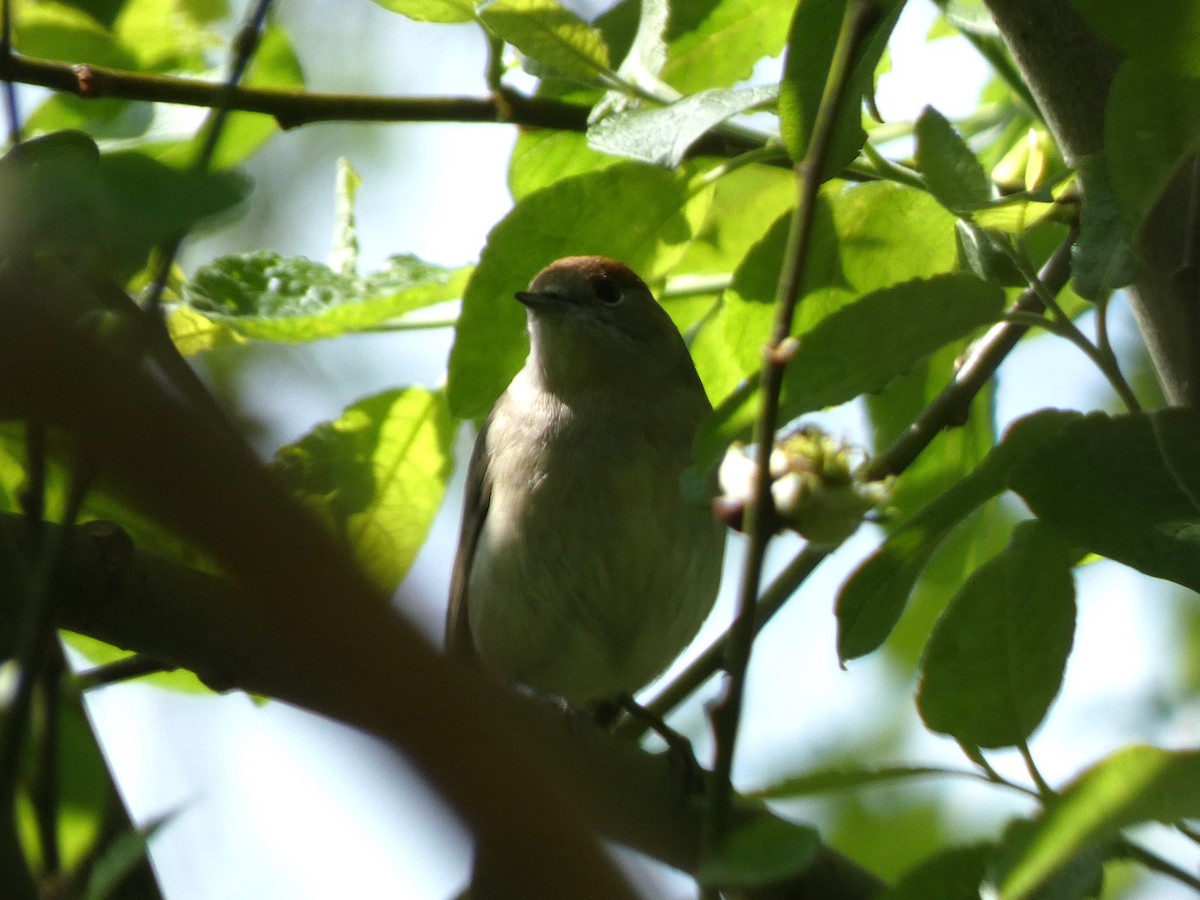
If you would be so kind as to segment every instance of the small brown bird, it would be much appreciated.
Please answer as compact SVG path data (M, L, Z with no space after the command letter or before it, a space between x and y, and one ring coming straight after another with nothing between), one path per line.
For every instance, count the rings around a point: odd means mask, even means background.
M705 507L690 504L682 495L680 477L690 461L693 434L711 408L682 336L641 279L628 266L602 257L584 256L561 259L541 271L517 298L526 308L531 347L527 360L494 407L479 434L469 466L461 534L452 582L446 641L451 652L474 658L503 681L525 684L584 708L633 693L661 673L693 638L713 604L719 586L725 531Z

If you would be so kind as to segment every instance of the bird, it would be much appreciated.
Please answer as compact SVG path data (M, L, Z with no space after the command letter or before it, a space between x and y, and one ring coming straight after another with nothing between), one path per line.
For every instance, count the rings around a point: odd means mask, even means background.
M460 537L452 575L446 634L448 651L506 682L561 699L574 708L591 709L629 697L663 672L692 640L713 606L720 580L726 533L709 508L685 497L680 479L691 462L692 438L712 408L682 336L642 279L626 264L599 256L572 256L548 264L515 299L525 306L530 349L523 366L497 401L478 433L468 469Z

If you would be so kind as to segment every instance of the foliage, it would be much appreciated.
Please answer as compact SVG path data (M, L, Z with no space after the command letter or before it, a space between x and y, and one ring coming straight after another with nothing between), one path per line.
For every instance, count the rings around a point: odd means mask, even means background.
M903 2L879 3L856 44L844 22L861 0L623 1L590 23L554 0L377 0L380 6L418 21L480 28L492 49L490 90L501 97L518 65L540 80L528 103L563 126L521 130L509 166L513 208L493 227L475 265L450 270L401 252L379 272L359 273L354 207L358 178L343 168L329 264L254 247L169 277L172 244L189 229L217 226L256 199L237 167L280 132L262 111L202 119L166 102L52 93L22 123L26 139L0 160L0 308L35 302L116 359L152 362L191 403L196 389L162 353L219 366L222 347L310 343L392 328L432 328L421 312L460 299L444 387L400 386L362 398L275 453L271 472L387 592L399 586L428 535L450 479L455 422L482 419L526 355L522 308L506 299L544 265L567 253L617 256L646 278L685 333L715 410L697 437L689 490L698 495L732 442L750 440L769 402L785 423L842 404L859 404L876 444L856 477L890 486L880 542L859 560L836 592L837 656L845 664L875 653L908 678L916 661L915 708L928 730L955 738L974 777L1031 795L1037 809L979 842L961 846L938 835L892 867L889 897L976 897L983 884L1003 898L1093 896L1113 864L1132 858L1196 885L1194 878L1127 838L1128 827L1200 817L1196 750L1126 746L1095 760L1081 747L1074 779L1047 784L1029 745L1059 695L1076 639L1076 567L1099 556L1196 592L1200 583L1200 412L1185 407L1143 412L1103 327L1109 298L1157 263L1139 256L1136 239L1156 204L1200 148L1200 47L1194 3L1164 3L1154 16L1110 0L1074 0L1087 26L1125 53L1109 94L1102 148L1068 165L980 3L944 2L937 33L965 35L997 68L983 112L956 123L928 106L915 122L881 125L864 114ZM16 3L14 46L19 54L147 76L209 77L220 71L225 4L200 0ZM45 433L39 410L11 406L0 383L0 512L62 514L81 482L88 488L78 519L115 519L143 548L192 569L222 569L179 537L178 519L164 522L87 470L68 437ZM916 760L900 765L815 766L796 760L755 798L781 801L836 791L829 820L798 824L767 816L730 829L697 865L701 883L758 886L803 875L828 834L871 787L960 775ZM987 377L1028 327L1084 350L1125 410L1034 410L998 435ZM87 798L84 823L59 863L76 883L115 883L145 850L138 833L103 834L96 798ZM282 26L267 24L242 85L304 90L303 71ZM17 794L24 844L40 875L54 879L45 841L47 813L28 784ZM763 355L787 292L789 270L797 274L789 340ZM1028 763L1028 783L996 772L983 750L1015 748ZM871 832L837 848L854 858L865 844L889 846L891 822L881 817ZM850 47L846 101L832 109L831 68ZM765 57L783 53L780 84L745 83ZM157 280L166 310L126 297ZM80 718L63 753L93 751ZM92 636L76 643L107 663L118 653ZM796 203L798 180L821 176L809 205ZM777 395L761 376L780 359L786 363ZM210 128L220 128L214 150L201 156ZM1093 338L1078 323L1086 311L1097 325ZM71 792L63 820L79 813Z

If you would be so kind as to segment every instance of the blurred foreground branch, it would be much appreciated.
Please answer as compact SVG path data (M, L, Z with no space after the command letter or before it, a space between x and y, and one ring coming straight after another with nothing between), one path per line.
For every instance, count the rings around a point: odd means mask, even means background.
M210 556L228 576L220 579L138 552L121 529L95 522L66 533L62 567L52 584L59 625L194 671L214 687L250 690L287 701L374 733L410 757L480 838L501 848L510 880L529 895L614 898L634 896L593 837L598 830L684 870L698 868L699 806L668 761L484 682L430 648L357 569L349 552L316 524L275 482L249 450L201 416L110 336L82 327L65 298L88 290L68 268L49 281L44 266L35 280L18 261L0 272L0 413L36 419L63 436L100 474L99 484ZM790 886L772 885L772 896L868 898L880 889L874 877L828 850ZM10 635L25 611L20 581L28 525L19 516L0 516L0 635ZM753 806L738 816L771 815Z

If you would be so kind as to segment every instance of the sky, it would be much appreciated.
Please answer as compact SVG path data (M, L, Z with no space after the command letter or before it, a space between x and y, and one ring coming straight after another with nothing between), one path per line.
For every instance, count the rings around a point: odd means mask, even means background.
M257 705L239 694L220 697L170 694L135 683L92 693L88 707L136 820L172 815L153 843L153 859L167 900L297 900L334 897L445 897L462 885L468 858L467 836L399 756L368 737L280 703ZM347 155L364 181L357 206L362 268L370 271L392 253L409 252L450 266L473 261L489 229L512 204L504 184L513 130L500 126L323 124L280 136L249 164L258 188L240 222L190 243L182 261L187 269L219 254L264 248L323 260L333 228L335 159ZM880 692L886 662L869 660L845 673L837 666L828 597L876 535L868 527L836 555L804 592L824 602L793 602L757 645L738 776L747 781L811 760L843 743L865 740L862 709L912 700ZM476 29L415 24L363 0L303 0L279 5L314 89L479 95L484 47ZM1116 566L1102 564L1080 574L1081 595L1088 598L1064 694L1036 748L1052 780L1077 771L1077 735L1088 729L1090 759L1124 742L1141 700L1129 690L1161 636L1137 607L1145 583ZM366 393L403 383L439 384L452 335L446 333L357 337L303 350L272 348L253 364L248 400L262 420L259 448L265 455ZM972 110L987 69L961 40L923 41L934 14L932 4L916 0L907 7L877 99L887 119L910 119L929 101L950 117ZM1041 405L1094 405L1098 381L1062 366L1044 339L1021 348L998 397L1001 423ZM404 610L438 640L458 522L459 475L407 584L406 596L422 598L420 607ZM961 757L949 744L914 727L909 758L957 762ZM805 685L806 707L800 717L773 714L795 683ZM967 788L946 800L970 823L983 797ZM730 611L728 589L698 643L722 631ZM830 427L852 433L862 425L854 409L829 419ZM667 878L658 889L663 897L688 897L685 881ZM681 711L677 724L700 731L698 701ZM741 549L734 539L725 580L735 578ZM1200 737L1200 723L1181 723L1182 736ZM1130 331L1123 311L1113 327L1118 339ZM461 461L469 453L470 435L463 431L458 446ZM1017 761L1000 756L998 767L1017 773ZM993 819L1024 808L1000 803ZM782 546L770 558L776 567L790 555ZM797 653L795 634L805 634L805 652Z

